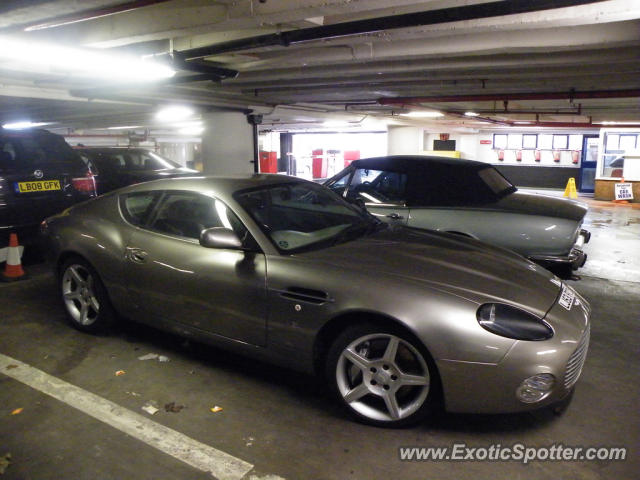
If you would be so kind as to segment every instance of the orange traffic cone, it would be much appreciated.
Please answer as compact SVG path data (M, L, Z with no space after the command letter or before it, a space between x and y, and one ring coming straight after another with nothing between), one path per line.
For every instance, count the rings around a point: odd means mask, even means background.
M18 242L17 234L11 232L10 237L5 269L0 278L5 281L12 281L24 279L26 275L21 264L21 258Z

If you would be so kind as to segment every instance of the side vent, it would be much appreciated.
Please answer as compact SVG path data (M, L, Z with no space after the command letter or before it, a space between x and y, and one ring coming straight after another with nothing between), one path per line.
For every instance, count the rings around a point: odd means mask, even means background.
M329 298L328 293L321 291L299 287L290 287L283 291L279 291L279 294L284 298L291 300L311 303L319 305L333 300Z

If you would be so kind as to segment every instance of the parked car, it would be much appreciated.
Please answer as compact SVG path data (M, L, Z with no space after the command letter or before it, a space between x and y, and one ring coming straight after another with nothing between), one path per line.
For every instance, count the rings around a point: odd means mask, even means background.
M389 156L355 161L324 184L347 199L361 201L372 214L385 221L406 226L454 233L510 249L564 277L571 277L572 271L583 266L587 257L581 247L590 240L590 233L582 228L587 206L577 201L530 193L521 192L493 167L486 163L457 159L421 156Z
M143 148L115 147L75 147L76 151L80 154L95 176L98 193L102 194L118 188L136 183L170 177L191 176L201 174L196 170L186 168L175 162Z
M37 226L45 218L63 210L73 204L96 195L94 180L79 157L65 141L63 137L41 129L7 130L0 128L0 248L7 245L9 234L13 232L17 233L21 243L28 243L37 238Z
M554 404L569 395L580 374L589 342L590 307L580 295L549 272L514 253L467 238L436 232L389 226L320 185L300 179L277 175L249 175L230 178L197 177L149 182L114 191L48 219L43 228L63 303L71 323L80 330L92 332L107 328L117 312L123 316L297 370L324 374L338 400L358 419L379 426L396 426L420 420L443 398L446 409L457 412L513 412Z

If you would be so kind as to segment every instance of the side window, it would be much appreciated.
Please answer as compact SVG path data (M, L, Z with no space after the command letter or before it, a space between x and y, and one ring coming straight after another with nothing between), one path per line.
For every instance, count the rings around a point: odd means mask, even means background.
M231 210L222 202L216 199L193 192L171 192L166 194L153 219L149 225L150 229L163 233L198 240L203 229L218 227L234 230L243 241L248 236L246 228Z
M353 197L359 197L366 203L381 203L406 204L406 193L407 177L406 173L362 169L358 169L355 173L349 189L348 196Z
M160 195L160 192L141 192L122 195L120 197L120 209L126 221L137 226L141 226L145 224L156 202Z
M342 196L344 195L345 190L348 185L349 180L351 176L352 171L347 171L346 173L332 184L330 185L330 189L336 193Z

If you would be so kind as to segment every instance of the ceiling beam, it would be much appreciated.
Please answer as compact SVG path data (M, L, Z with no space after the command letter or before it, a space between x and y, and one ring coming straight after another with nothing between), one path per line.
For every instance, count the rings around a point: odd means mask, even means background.
M429 25L534 12L595 3L602 0L538 0L534 2L530 0L509 0L456 7L347 22L330 25L294 30L220 43L215 45L184 50L180 52L188 59L202 58L219 54L272 46L286 46L316 40L322 40L355 35L370 34L394 29Z

